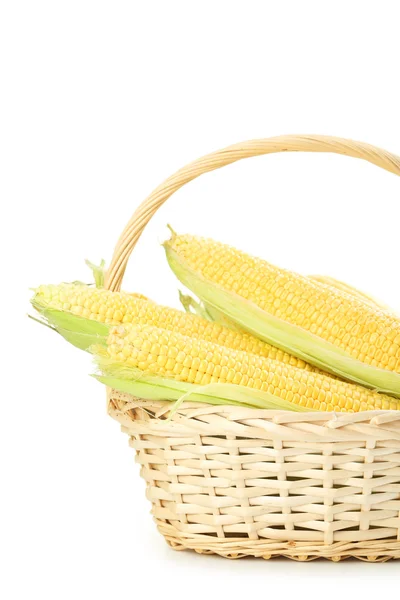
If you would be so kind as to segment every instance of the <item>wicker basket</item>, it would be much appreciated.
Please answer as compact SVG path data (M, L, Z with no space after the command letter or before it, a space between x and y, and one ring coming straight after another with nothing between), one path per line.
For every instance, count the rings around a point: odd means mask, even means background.
M354 414L318 413L297 413L189 403L183 404L171 420L166 419L172 403L147 401L108 389L109 414L119 421L137 455L158 529L174 549L192 549L200 553L214 553L230 558L253 556L267 559L279 555L299 560L308 560L323 557L336 561L349 557L370 561L382 561L400 557L400 411L377 411ZM244 158L281 151L331 152L362 158L400 176L400 158L370 145L342 139L317 136L284 136L234 145L200 159L177 172L154 191L136 211L119 241L107 277L106 286L112 290L119 290L129 256L148 221L160 206L181 186L202 174Z

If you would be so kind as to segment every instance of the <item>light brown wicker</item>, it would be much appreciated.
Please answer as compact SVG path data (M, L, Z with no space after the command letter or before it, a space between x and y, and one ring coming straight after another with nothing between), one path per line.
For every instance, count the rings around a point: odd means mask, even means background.
M322 556L335 561L350 557L371 561L382 561L400 557L400 411L377 411L354 414L316 413L298 413L187 403L182 404L171 420L166 420L172 403L147 401L109 389L108 394L109 414L120 422L137 454L158 529L174 549L192 549L200 553L214 553L231 558L253 556L267 559L279 555L299 560L311 560ZM400 176L400 157L369 145L344 139L309 135L305 136L287 136L247 142L229 147L195 161L168 179L151 194L136 211L119 240L106 280L106 286L112 290L119 290L128 259L145 226L156 211L178 188L202 174L243 158L281 151L307 151L332 152L362 158Z

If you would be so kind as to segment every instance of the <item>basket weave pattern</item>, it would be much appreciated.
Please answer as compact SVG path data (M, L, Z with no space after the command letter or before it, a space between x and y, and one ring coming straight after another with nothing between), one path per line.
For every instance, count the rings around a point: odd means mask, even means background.
M400 557L400 413L381 411L356 414L308 413L258 410L227 406L211 406L188 403L180 408L171 420L166 419L172 403L145 401L109 390L109 411L130 437L130 444L136 451L141 473L147 484L147 496L153 506L152 512L160 531L175 549L187 548L234 558L250 555L266 558L282 555L301 560L324 557L336 560L352 556L367 560L384 560Z
M168 420L169 402L151 402L108 390L109 414L120 422L137 454L157 525L169 544L176 549L192 549L202 553L214 553L231 558L254 556L266 558L281 555L301 561L324 557L335 561L352 556L363 560L382 561L400 557L400 411L380 411L355 414L299 413L186 403ZM279 152L330 152L365 160L396 175L400 175L400 157L369 144L333 137L309 135L295 135L248 141L228 147L198 159L180 170L155 189L136 210L119 239L105 281L105 288L119 291L129 258L145 227L157 210L178 189L201 175L242 159Z

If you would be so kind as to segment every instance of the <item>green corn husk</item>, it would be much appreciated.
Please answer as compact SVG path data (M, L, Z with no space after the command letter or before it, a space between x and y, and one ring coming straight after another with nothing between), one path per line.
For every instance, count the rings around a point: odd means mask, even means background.
M32 300L33 307L38 311L43 319L34 319L39 322L49 327L58 333L74 346L88 352L89 348L101 340L105 340L109 332L109 326L99 322L75 315L71 313L45 307L35 300Z
M341 349L309 332L275 317L261 309L253 303L234 293L225 290L213 282L206 279L188 267L167 241L164 246L168 262L172 270L181 283L199 297L207 307L212 307L221 312L229 319L233 321L241 328L259 338L324 370L340 377L371 388L383 393L400 397L400 374L368 365L356 359Z
M50 308L35 295L31 300L31 305L39 314L41 318L36 318L29 314L28 317L43 325L47 326L61 335L70 343L78 348L86 351L101 337L108 336L109 328L104 324L77 316L67 311L62 311ZM105 261L103 258L98 266L87 259L84 261L91 271L94 279L95 286L101 289L104 285L105 269ZM91 286L94 284L88 284L75 280L75 284L86 286Z

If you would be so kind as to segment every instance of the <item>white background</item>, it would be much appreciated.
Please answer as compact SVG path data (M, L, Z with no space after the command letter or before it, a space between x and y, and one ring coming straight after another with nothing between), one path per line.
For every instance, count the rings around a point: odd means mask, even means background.
M89 358L26 318L30 288L42 283L89 279L83 259L110 259L117 238L137 204L168 175L198 156L238 141L287 133L322 133L364 140L400 154L399 6L397 1L274 2L196 1L11 1L1 3L0 26L1 277L2 357L0 540L0 587L4 599L196 598L290 597L375 597L380 592L393 597L399 564L327 563L300 564L281 560L235 562L170 551L154 528L133 453L117 424L106 415L104 390L88 375L93 369ZM177 306L177 284L167 268L161 245L169 221L177 231L209 235L303 273L325 273L347 280L399 307L399 179L367 163L333 155L280 154L248 160L202 177L175 194L152 220L132 257L124 287Z

